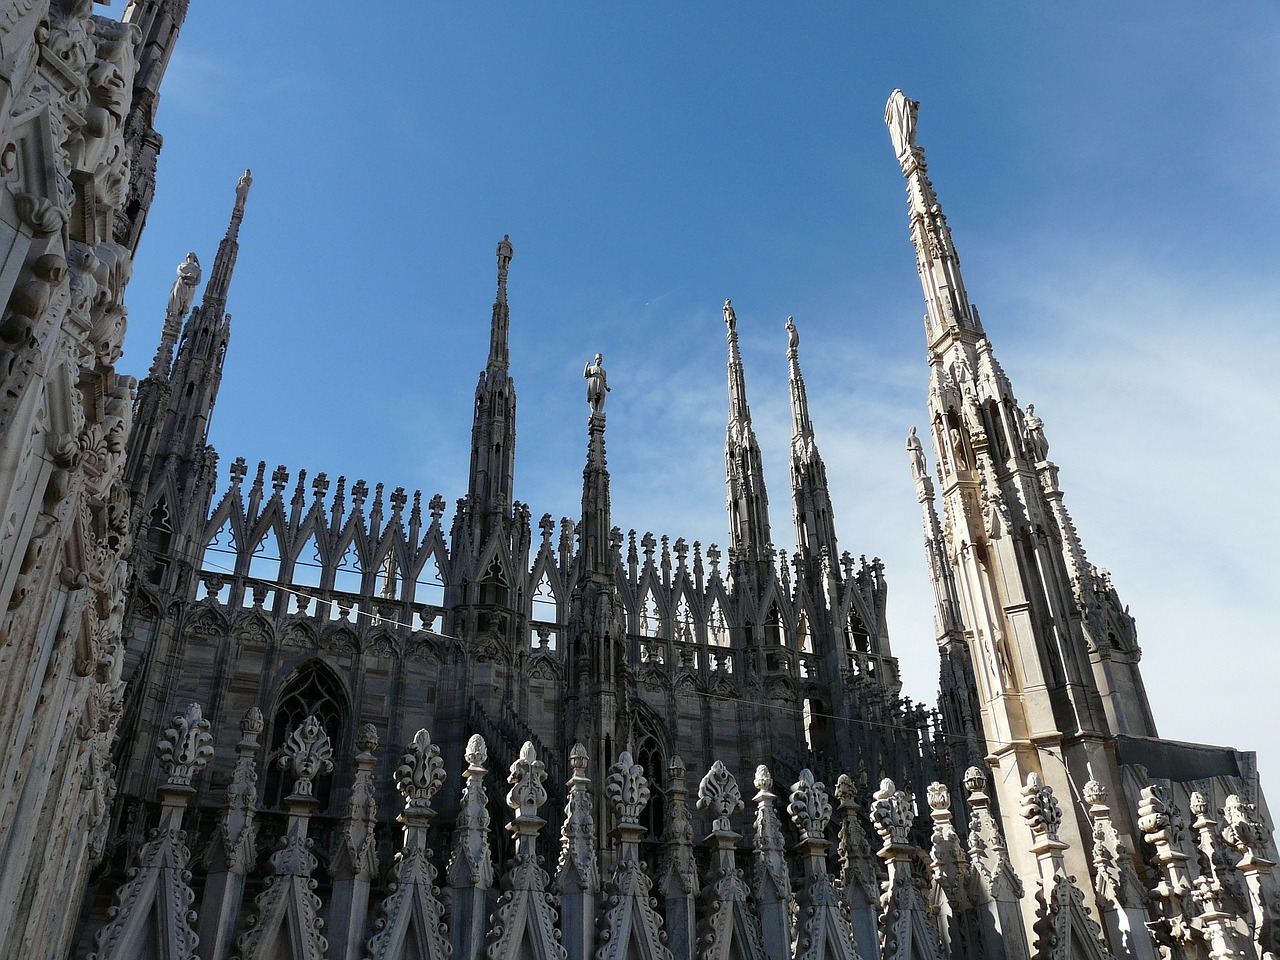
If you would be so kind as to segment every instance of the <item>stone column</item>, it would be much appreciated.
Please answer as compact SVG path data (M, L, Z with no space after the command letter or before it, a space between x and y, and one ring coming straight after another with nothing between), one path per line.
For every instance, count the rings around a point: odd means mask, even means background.
M695 900L697 889L697 874L694 856L694 829L687 803L686 766L679 756L669 760L667 774L667 818L662 839L663 850L658 873L659 888L665 904L665 918L668 946L676 960L695 960L696 930Z
M879 951L878 921L879 903L879 879L876 872L874 856L861 822L854 781L846 774L841 774L837 781L835 795L840 805L841 821L838 843L838 850L841 866L841 893L848 910L854 938L859 954L864 958L876 957Z
M242 902L246 876L256 863L257 759L260 745L257 739L265 727L261 711L256 706L251 708L241 722L242 737L235 747L237 756L231 782L226 789L226 809L214 837L201 905L199 929L201 960L226 960L230 957Z
M774 781L766 765L759 765L753 782L758 791L753 799L756 811L752 843L755 855L754 895L760 910L760 919L764 950L769 957L782 957L787 955L794 939L792 916L793 895L785 857L785 845L779 820L774 807L777 797L772 790Z
M484 766L488 758L486 742L478 733L468 739L464 755L468 765L463 774L464 783L460 810L455 828L453 851L446 871L452 898L450 929L453 960L479 960L484 948L485 925L490 911L494 877L489 841L490 819L487 806L488 800L484 779L488 771Z
M1019 902L1026 893L1009 857L1004 837L990 807L990 798L986 792L987 776L983 769L975 766L966 770L964 780L970 811L968 846L970 858L970 895L976 908L980 952L985 956L1000 956L1002 950L1007 960L1028 960L1029 954L1026 930Z
M1118 954L1131 956L1135 960L1156 960L1155 946L1146 928L1147 914L1147 896L1134 870L1130 851L1112 822L1106 787L1098 780L1090 780L1084 785L1083 794L1093 826L1093 858L1095 884L1101 918L1113 951Z
M858 960L851 927L841 908L839 896L833 888L827 871L826 858L830 843L824 835L833 811L823 783L815 781L812 772L805 768L791 790L787 809L800 834L800 841L796 849L802 865L803 879L798 902L798 923L793 950L796 960ZM789 955L784 952L768 954L772 957Z
M373 771L376 764L377 734L373 724L364 724L357 733L356 772L341 828L331 870L333 881L328 924L331 955L335 960L363 960L365 931L371 883L376 879L378 869L375 836L377 821Z
M596 854L596 833L591 806L591 780L585 775L589 758L583 745L579 743L572 748L569 758L572 774L567 784L567 799L562 830L561 850L555 885L560 898L562 939L570 960L589 960L594 949L597 898L601 889Z

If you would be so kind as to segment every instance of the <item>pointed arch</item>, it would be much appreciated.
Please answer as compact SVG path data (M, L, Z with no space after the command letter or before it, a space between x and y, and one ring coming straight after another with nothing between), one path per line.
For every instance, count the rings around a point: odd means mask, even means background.
M637 633L642 636L649 637L659 637L663 635L662 613L657 601L656 592L651 583L642 591L637 608Z
M281 548L282 538L281 532L273 522L268 522L258 533L257 539L250 555L247 573L249 577L265 581L279 582L281 578L283 552Z
M661 718L645 704L637 703L634 714L633 727L634 758L641 765L650 782L656 785L662 782L665 774L669 752L666 732ZM657 840L661 836L665 815L665 796L662 790L656 789L652 792L650 802L642 812L640 821L647 829L646 840Z
M307 716L314 716L329 735L335 755L341 755L350 713L350 699L340 677L320 659L310 659L298 666L279 688L271 713L266 784L263 795L264 803L270 808L279 809L291 786L277 764L286 738ZM328 805L332 777L324 777L316 782L315 792L322 812Z
M353 535L346 539L344 549L343 544L339 544L338 561L334 566L332 587L335 591L352 594L362 594L365 570L358 537Z

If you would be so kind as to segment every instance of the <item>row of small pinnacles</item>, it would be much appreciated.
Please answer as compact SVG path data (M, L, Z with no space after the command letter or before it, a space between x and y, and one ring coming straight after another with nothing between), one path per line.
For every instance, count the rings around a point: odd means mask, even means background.
M1142 790L1139 826L1152 851L1155 887L1147 897L1111 819L1105 788L1091 780L1082 789L1094 827L1093 867L1105 937L1064 866L1060 802L1034 773L1022 788L1022 812L1040 872L1032 887L1037 919L1028 932L1017 902L1028 894L1013 868L979 768L965 773L970 819L967 845L956 832L948 789L935 782L926 791L933 836L927 854L910 842L916 802L886 778L872 796L868 815L882 846L873 857L849 776L836 782L839 876L828 874L833 798L807 769L781 798L765 765L754 774L753 881L737 866L740 840L733 820L745 804L735 777L717 760L698 784L696 806L710 818L701 888L684 763L674 757L666 773L667 815L657 876L651 879L639 846L646 830L639 820L656 786L625 750L604 779L605 808L596 812L587 753L579 743L572 751L558 861L553 878L538 852L547 770L529 741L510 766L506 798L514 844L494 910L488 897L497 880L491 852L485 741L477 734L467 744L460 806L442 895L428 841L433 799L446 781L443 758L426 730L417 731L394 772L404 836L374 924L367 930L371 885L377 880L374 727L366 724L357 740L356 771L330 870L333 880L327 935L313 873L318 865L307 825L317 807L315 781L333 770L332 745L320 722L309 716L289 735L278 763L293 779L287 826L270 860L271 873L246 923L240 923L241 896L256 859L257 758L264 719L255 707L246 716L198 914L194 911L183 819L196 777L213 756L211 728L194 703L163 734L156 751L164 773L159 824L139 851L108 922L96 935L95 960L121 956L151 930L164 930L157 957L227 957L237 928L236 953L245 960L273 958L281 934L292 929L296 957L353 956L348 944L370 958L480 956L482 934L489 960L534 956L554 958L691 957L970 958L1039 956L1148 957L1226 957L1269 956L1278 920L1262 890L1272 864L1260 856L1263 841L1253 805L1229 796L1220 828L1200 793L1191 796L1199 871L1189 868L1181 815L1159 785ZM612 825L606 865L598 852L595 812ZM777 803L783 801L798 840L789 860ZM146 921L158 909L164 921L153 927Z
M363 613L394 625L402 602L413 604L408 626L440 632L441 588L469 576L491 576L524 589L542 629L534 629L535 642L554 641L557 608L566 602L575 555L576 523L562 517L558 543L553 547L554 521L549 513L540 519L541 541L524 583L492 563L483 571L454 569L478 553L473 544L451 556L450 545L465 528L466 499L460 500L448 540L442 528L445 500L437 494L428 504L430 518L425 527L420 492L414 492L406 529L403 510L410 500L402 487L391 492L389 517L384 508L382 484L377 485L367 516L364 507L371 491L363 480L351 485L349 512L345 477L338 477L331 503L327 503L330 482L323 472L312 479L313 502L307 504L305 471L301 470L288 508L282 496L290 475L282 465L271 474L272 493L265 492L266 463L260 463L245 505L241 487L248 470L242 457L232 464L230 485L207 523L201 578L207 597L245 607L276 608L339 620ZM625 577L619 584L623 601L633 619L632 632L642 636L726 646L734 614L726 615L729 587L721 570L721 551L714 543L703 553L700 543L687 541L630 530L627 536ZM844 605L856 590L865 619L874 621L885 591L882 563L845 553L839 559L839 577L845 585ZM805 614L798 600L786 552L778 550L773 568L780 604L761 610L760 621L790 625L804 647ZM517 502L512 513L531 548L528 506ZM614 527L615 551L622 566L622 532ZM233 591L233 581L242 578L252 581ZM730 572L739 558L729 557ZM800 565L799 553L789 563Z

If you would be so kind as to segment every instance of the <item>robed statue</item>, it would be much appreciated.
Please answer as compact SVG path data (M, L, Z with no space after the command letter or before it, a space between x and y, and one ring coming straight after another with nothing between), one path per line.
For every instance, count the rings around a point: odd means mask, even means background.
M895 89L887 103L885 113L885 122L888 128L897 157L901 163L915 150L916 121L920 102L907 98L900 89Z
M195 290L201 279L201 267L195 252L188 252L186 259L177 267L177 277L171 289L166 313L168 317L179 320L186 316L193 302Z
M605 394L610 391L605 370L602 365L602 355L598 352L592 361L584 366L584 378L588 379L587 394L587 399L592 415L604 413Z
M918 480L927 475L927 464L921 442L918 436L916 427L912 425L906 440L906 445L909 455L914 478Z

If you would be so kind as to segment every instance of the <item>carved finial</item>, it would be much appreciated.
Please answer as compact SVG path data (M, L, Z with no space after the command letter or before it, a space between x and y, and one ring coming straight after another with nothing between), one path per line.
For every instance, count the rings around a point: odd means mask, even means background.
M1046 784L1038 773L1033 772L1028 774L1026 784L1022 790L1021 813L1027 821L1035 841L1046 840L1059 843L1058 829L1062 821L1062 814L1059 802L1055 796L1052 787Z
M314 798L313 782L319 776L331 772L333 768L332 747L329 736L315 716L308 716L285 740L284 753L279 760L280 769L292 772L296 780L291 798Z
M420 729L414 736L402 757L401 765L393 772L397 788L405 800L406 812L434 814L430 802L445 780L446 776L438 745L432 743L427 729Z
M525 741L520 750L518 759L511 764L508 782L512 785L507 794L506 801L509 807L516 812L516 819L538 819L538 810L542 804L546 802L547 796L543 783L547 776L543 762L537 758L535 749L531 741Z
M164 731L163 736L157 745L156 752L167 779L167 785L173 787L190 787L193 777L206 765L213 755L211 723L203 717L200 705L192 702L185 712L173 717L172 726Z
M914 814L904 792L897 790L892 780L886 778L881 781L879 789L874 793L870 813L873 825L882 839L886 849L892 846L901 846L907 844L907 836L914 819Z
M926 789L926 799L931 811L931 816L935 821L939 819L939 814L945 814L945 819L949 821L951 817L949 792L946 786L939 782L933 782Z
M1086 782L1081 791L1084 801L1092 807L1105 806L1107 802L1108 794L1108 790L1104 784L1094 779L1091 779Z
M469 739L465 749L464 758L470 766L482 766L488 761L488 753L487 746L482 736L474 733Z
M970 795L969 800L973 804L974 796L980 794L983 801L988 799L985 793L987 782L986 772L976 766L970 766L963 775L963 785Z
M732 814L742 809L744 805L736 780L721 761L716 760L699 784L697 808L708 811L713 818L712 833L733 833L732 826L729 819Z
M1264 828L1257 818L1256 805L1244 801L1237 794L1231 794L1225 799L1223 811L1222 837L1244 856L1246 861L1260 858L1260 850L1264 835Z
M355 739L356 746L360 752L370 754L374 752L377 748L379 740L376 728L372 723L366 723L359 728Z
M246 739L255 738L263 732L265 725L262 711L256 706L252 706L247 712L240 724L241 733Z
M620 824L627 825L637 824L640 815L649 800L651 793L648 780L641 765L635 763L629 752L623 750L618 760L611 768L605 783L605 796L613 806Z
M823 783L815 780L813 773L808 768L800 772L799 780L792 785L787 811L800 833L802 841L825 841L825 832L832 816L832 806L829 800Z

